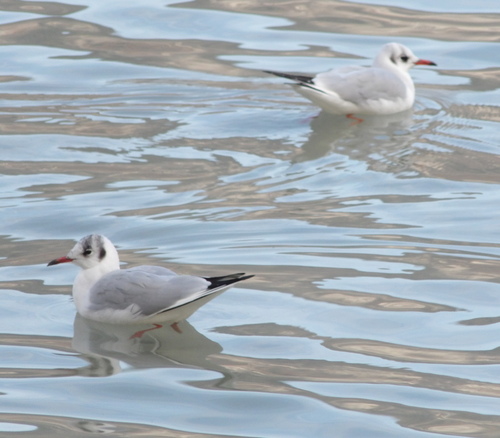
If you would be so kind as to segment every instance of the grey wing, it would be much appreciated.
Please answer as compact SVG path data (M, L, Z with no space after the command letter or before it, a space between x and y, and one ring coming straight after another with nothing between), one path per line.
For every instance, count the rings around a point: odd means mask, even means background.
M147 316L173 308L177 307L197 299L207 293L210 282L200 277L181 275L158 275L139 268L115 271L103 276L90 290L90 305L92 310L96 311L109 308L119 310L128 308L132 306L137 313Z
M359 105L368 100L377 100L381 99L394 100L405 97L407 91L404 83L394 74L384 69L372 68L357 68L344 71L338 70L322 73L316 76L314 82L317 87L326 91L331 90L337 93L342 99Z
M168 276L177 275L175 272L167 268L162 267L158 266L148 265L141 265L141 266L129 268L126 270L135 271L139 271L146 272L157 275L162 276Z

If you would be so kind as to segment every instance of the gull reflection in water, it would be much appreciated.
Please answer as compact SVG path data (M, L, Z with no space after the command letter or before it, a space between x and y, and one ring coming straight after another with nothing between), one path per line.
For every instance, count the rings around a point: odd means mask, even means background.
M370 116L365 118L364 122L353 126L342 116L336 116L323 111L311 120L310 126L311 132L301 149L301 153L293 161L298 162L315 160L335 152L346 153L350 156L350 151L363 151L367 154L382 150L394 151L396 147L400 148L414 139L413 130L421 134L419 130L414 128L419 124L418 118L414 118L414 110L408 110L403 112L384 116ZM404 141L407 137L408 141Z
M220 353L222 349L221 345L200 334L188 321L183 321L178 324L180 332L174 330L170 327L147 331L139 338L133 335L139 331L150 327L145 327L138 325L116 325L101 323L89 320L77 315L74 322L74 334L72 342L73 348L80 353L90 364L79 371L81 375L96 377L107 376L121 372L127 366L134 368L157 368L174 367L214 369L214 365L206 358L210 355Z

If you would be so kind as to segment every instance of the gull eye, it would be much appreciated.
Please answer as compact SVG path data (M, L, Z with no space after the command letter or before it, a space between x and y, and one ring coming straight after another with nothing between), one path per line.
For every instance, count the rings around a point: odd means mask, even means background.
M409 59L409 57L404 55L399 58L404 62L406 63Z
M87 257L88 256L92 254L92 250L90 249L88 249L84 251L83 254L83 255Z

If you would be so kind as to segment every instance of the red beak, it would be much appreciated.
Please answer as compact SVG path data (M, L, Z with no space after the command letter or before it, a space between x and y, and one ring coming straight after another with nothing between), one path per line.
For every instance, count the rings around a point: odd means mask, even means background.
M66 263L71 262L74 260L72 259L65 256L55 259L49 262L47 266L50 266L62 263Z
M437 66L437 64L431 61L422 59L420 59L414 64L417 65L428 65Z

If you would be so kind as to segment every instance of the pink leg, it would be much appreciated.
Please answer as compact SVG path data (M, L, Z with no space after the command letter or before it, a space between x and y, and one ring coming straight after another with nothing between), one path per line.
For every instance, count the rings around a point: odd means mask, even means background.
M365 120L357 117L352 114L347 114L346 117L351 119L355 121L352 124L351 122L351 126L353 126L357 124L361 123Z
M135 333L131 336L130 337L129 339L141 338L146 332L161 328L163 327L162 325L158 324L154 324L153 323L154 327L147 329L142 330Z
M172 330L173 328L176 332L181 333L182 333L182 331L178 325L178 322L174 322L176 323L171 324Z

